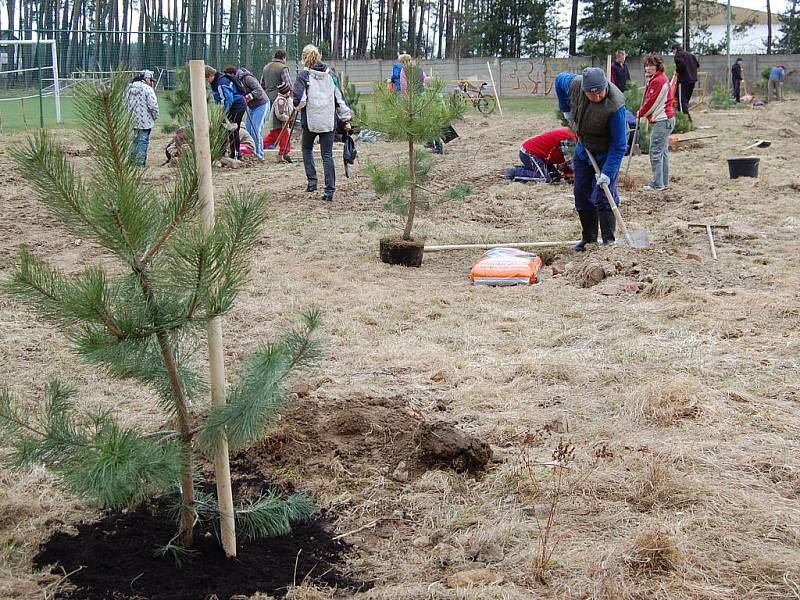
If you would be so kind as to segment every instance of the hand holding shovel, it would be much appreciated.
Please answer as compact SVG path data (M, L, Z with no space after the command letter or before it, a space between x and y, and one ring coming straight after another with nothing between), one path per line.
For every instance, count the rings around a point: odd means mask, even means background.
M629 245L633 247L647 247L648 243L647 238L647 232L640 230L635 231L633 236L630 234L622 215L617 206L607 184L603 181L600 185L617 220L620 225L626 240ZM601 175L601 171L591 151L583 145L597 175Z

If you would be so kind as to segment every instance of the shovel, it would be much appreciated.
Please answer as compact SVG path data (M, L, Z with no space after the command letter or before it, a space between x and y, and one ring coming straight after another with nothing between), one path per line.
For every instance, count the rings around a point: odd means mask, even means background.
M644 248L649 246L648 236L646 231L642 230L635 230L631 233L628 229L622 216L615 202L607 184L603 183L602 188L613 213L622 230L628 244L633 247ZM601 174L600 168L593 155L585 145L583 145L597 175Z
M637 146L638 138L638 134L640 119L637 117L633 136L631 146L629 150L625 171L623 179L627 179L631 161L634 151Z
M768 140L763 140L759 139L753 143L743 148L743 150L746 150L757 147L760 148L766 148L770 146L772 142Z

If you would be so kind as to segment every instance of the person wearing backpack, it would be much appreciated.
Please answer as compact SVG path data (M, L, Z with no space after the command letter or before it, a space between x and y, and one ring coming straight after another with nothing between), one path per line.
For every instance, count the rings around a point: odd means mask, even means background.
M303 69L298 75L293 88L293 104L295 108L301 109L302 143L303 160L307 179L307 192L317 191L317 177L313 153L314 140L319 136L325 181L325 190L321 199L332 202L335 189L335 169L332 150L334 141L336 116L342 121L344 130L349 132L352 113L345 103L342 94L336 86L328 68L322 61L321 53L316 46L309 44L302 51Z
M233 67L229 67L224 71L234 77L240 88L245 94L244 99L246 103L246 113L245 128L254 142L256 156L263 161L264 157L263 139L261 133L266 112L269 109L267 95L257 79L246 69L241 67L237 69Z
M263 144L266 148L277 143L279 159L290 164L294 162L290 155L291 147L290 139L291 135L290 123L288 122L292 115L294 109L292 101L290 96L292 89L290 84L282 82L277 88L279 93L272 102L270 117L272 128L264 139Z
M206 65L205 70L206 79L212 90L215 101L224 107L228 121L232 124L229 133L230 156L234 159L240 159L240 139L239 132L242 120L246 110L246 103L243 92L233 77L225 72L221 73L212 67Z

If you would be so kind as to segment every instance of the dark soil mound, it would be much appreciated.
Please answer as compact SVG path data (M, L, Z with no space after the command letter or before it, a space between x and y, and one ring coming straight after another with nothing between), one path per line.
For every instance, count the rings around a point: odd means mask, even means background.
M367 477L376 472L391 473L401 462L405 463L413 478L432 468L448 468L478 476L488 468L492 455L489 445L469 433L463 432L450 423L428 421L422 414L410 407L406 399L400 396L386 397L315 398L304 396L290 403L281 420L267 439L232 458L235 470L242 471L239 460L251 464L263 474L289 468L302 475L307 484L314 480L319 486L327 486L333 471L343 468L352 474Z
M53 573L70 573L69 580L77 589L60 593L57 598L75 600L135 599L140 600L205 600L212 597L222 599L237 595L249 596L260 591L282 598L292 584L308 579L340 589L360 589L368 587L339 571L347 545L334 539L321 518L294 525L291 534L262 540L247 541L239 540L237 559L226 560L212 523L200 523L195 529L195 544L192 557L178 568L172 556L155 556L154 552L165 545L176 533L176 522L169 517L170 501L164 500L134 511L110 513L100 521L78 525L77 536L57 531L41 548L34 561L38 568L56 564Z

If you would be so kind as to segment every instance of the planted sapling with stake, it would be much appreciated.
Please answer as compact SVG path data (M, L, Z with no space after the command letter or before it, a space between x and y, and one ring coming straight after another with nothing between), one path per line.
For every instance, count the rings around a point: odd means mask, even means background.
M417 208L428 204L422 189L430 176L432 167L429 152L414 147L427 141L440 139L444 128L463 114L465 108L462 101L443 97L444 81L432 80L423 86L422 70L409 64L404 67L405 79L407 83L405 92L390 91L383 84L374 87L372 112L364 116L363 121L369 129L384 133L392 139L407 142L407 157L388 167L370 164L367 169L377 193L388 197L387 208L406 216L406 221L402 236L394 236L380 239L380 257L383 262L408 266L421 266L424 242L411 237Z
M177 160L176 181L161 193L145 179L145 170L129 161L132 134L130 118L123 102L126 80L116 74L108 85L79 85L76 100L81 136L90 149L91 164L81 171L71 164L64 150L43 130L12 152L19 170L57 222L74 235L94 241L115 266L92 266L77 274L66 274L55 269L23 247L4 289L67 334L76 355L113 377L136 381L153 392L164 415L164 431L146 432L120 422L111 411L87 410L76 389L55 379L47 386L39 410L30 411L7 390L0 391L0 426L9 463L21 467L39 462L55 473L70 491L112 509L130 508L158 495L180 489L177 535L166 545L180 553L192 548L195 523L209 510L209 500L197 501L198 453L210 456L225 437L233 450L261 436L283 408L282 384L292 370L310 364L319 354L312 335L320 323L317 311L305 312L301 326L246 358L238 381L229 387L225 403L208 407L201 401L207 386L190 359L204 325L229 312L249 276L250 257L266 218L265 196L229 192L213 227L207 232L199 217L198 174L193 151ZM249 501L239 515L247 536L284 534L292 522L307 517L314 511L307 497L267 497ZM212 113L212 156L221 154L225 135L219 111Z

